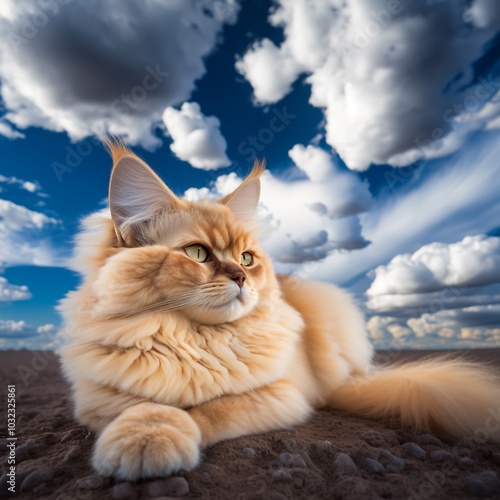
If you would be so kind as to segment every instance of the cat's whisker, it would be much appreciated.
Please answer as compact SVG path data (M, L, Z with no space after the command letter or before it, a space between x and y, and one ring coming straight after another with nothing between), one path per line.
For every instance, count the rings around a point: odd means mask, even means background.
M146 314L151 314L161 312L166 312L174 310L178 310L188 306L196 305L199 300L199 294L195 292L190 292L178 297L174 297L157 303L152 304L130 311L109 315L107 319L125 319Z
M223 283L219 283L221 284L216 284L204 285L199 288L204 291L207 290L215 289L219 289L227 287L227 284Z

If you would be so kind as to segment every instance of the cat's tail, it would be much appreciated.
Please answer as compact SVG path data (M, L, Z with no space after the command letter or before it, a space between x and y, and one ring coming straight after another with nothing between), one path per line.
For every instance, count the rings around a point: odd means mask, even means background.
M476 364L468 361L445 359L441 358L406 364L382 369L362 378L354 378L334 391L328 401L330 406L371 417L398 417L403 426L410 426L416 431L424 432L429 431L459 436L480 432L488 438L500 442L500 377L491 366Z

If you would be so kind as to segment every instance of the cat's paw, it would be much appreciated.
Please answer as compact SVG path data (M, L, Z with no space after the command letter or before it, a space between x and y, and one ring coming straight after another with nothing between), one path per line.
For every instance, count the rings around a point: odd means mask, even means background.
M173 407L150 403L143 403L126 410L106 427L96 442L92 462L94 467L99 474L130 480L145 478L167 476L179 470L191 470L199 463L201 434L197 425L187 412Z

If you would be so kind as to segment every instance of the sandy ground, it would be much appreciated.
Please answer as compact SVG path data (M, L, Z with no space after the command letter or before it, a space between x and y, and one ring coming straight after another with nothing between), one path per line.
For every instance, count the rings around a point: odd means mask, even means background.
M61 378L58 363L53 354L28 351L2 351L0 355L1 402L0 421L0 459L3 468L0 483L0 498L82 499L125 498L162 498L179 496L208 499L255 499L272 500L296 498L307 499L423 499L500 498L500 449L497 445L484 441L487 429L479 429L473 439L451 439L443 436L413 435L410 431L402 430L394 423L370 420L331 410L318 411L308 424L291 430L241 438L215 445L204 452L202 464L194 471L163 480L126 483L96 476L88 465L95 436L73 421L71 401L68 386ZM16 494L9 493L6 474L8 461L6 401L8 384L16 384L16 430L17 434L16 471ZM467 356L500 365L500 349L470 351ZM379 354L382 361L420 358L430 351Z

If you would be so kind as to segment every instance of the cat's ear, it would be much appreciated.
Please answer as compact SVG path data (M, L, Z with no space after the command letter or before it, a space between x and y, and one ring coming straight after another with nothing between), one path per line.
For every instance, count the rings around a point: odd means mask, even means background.
M260 175L265 171L265 162L255 161L254 166L251 172L237 189L228 195L218 200L218 202L225 205L241 220L251 220L255 218L257 208L260 196Z
M157 220L159 214L168 211L175 211L182 202L174 194L151 168L128 149L120 143L107 144L115 161L111 175L109 190L109 202L112 220L119 243L123 246L130 246L141 245L149 243L146 230L151 221Z

